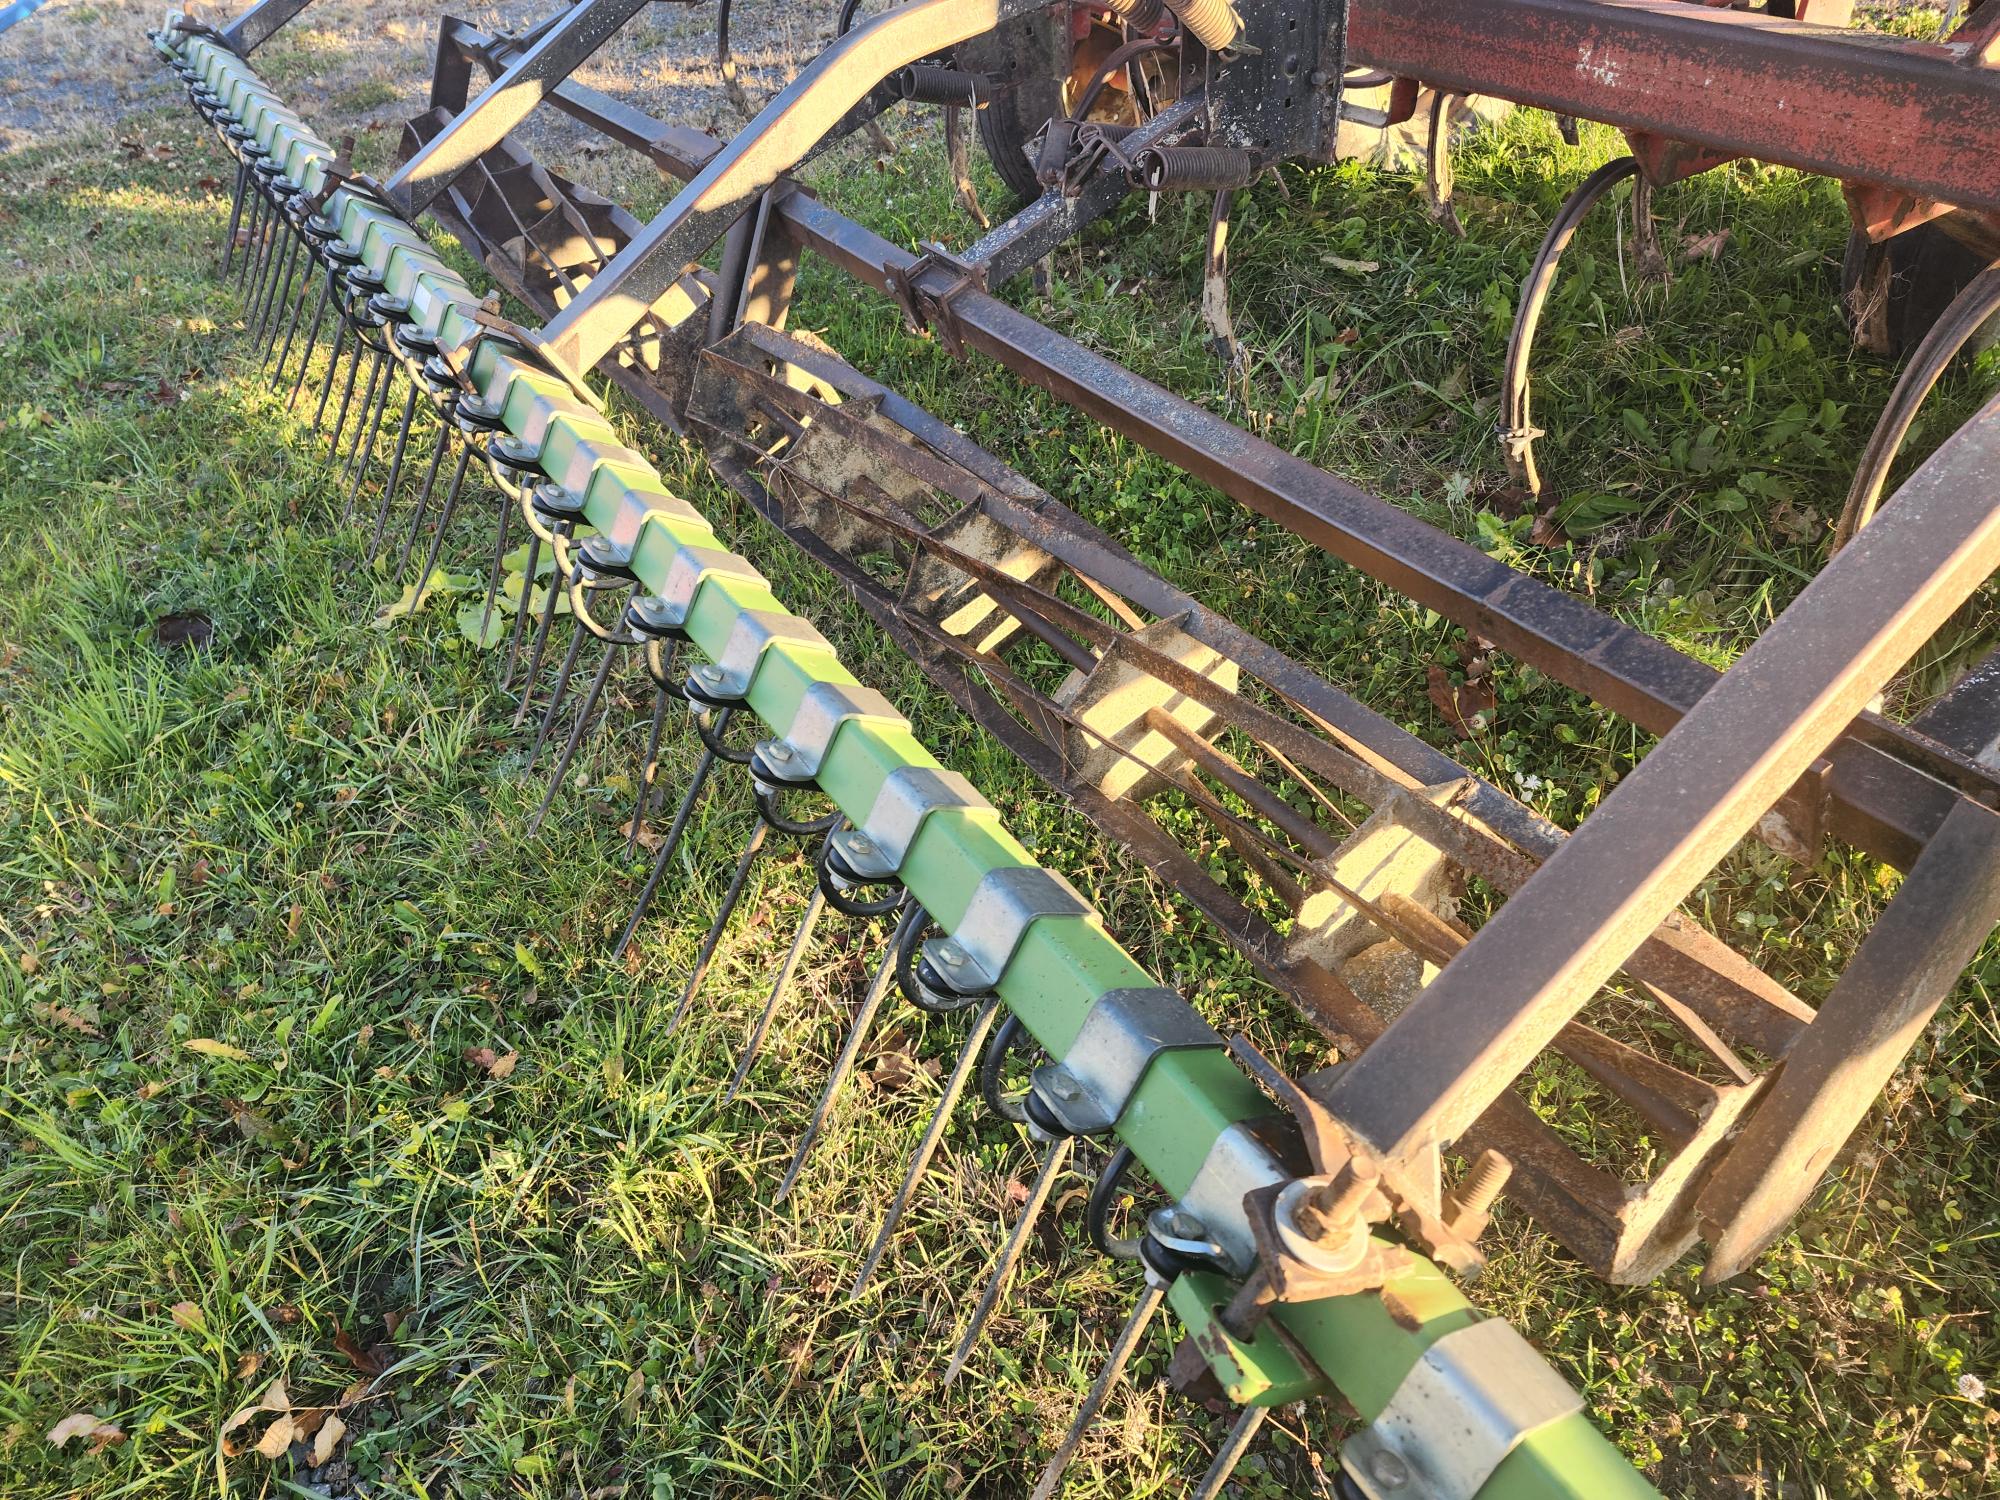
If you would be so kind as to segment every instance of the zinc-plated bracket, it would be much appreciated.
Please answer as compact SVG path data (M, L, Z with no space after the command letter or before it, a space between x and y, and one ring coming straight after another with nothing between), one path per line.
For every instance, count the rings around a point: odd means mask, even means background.
M803 619L781 610L742 610L714 663L695 667L691 676L700 686L701 696L714 701L739 701L745 699L767 649L781 643L804 647L832 656L834 648L819 631Z
M1196 1014L1177 992L1161 986L1107 990L1088 1010L1072 1044L1060 1061L1035 1069L1034 1082L1050 1109L1073 1135L1092 1135L1111 1128L1123 1113L1155 1058L1169 1050L1224 1047L1223 1038Z
M1048 917L1082 917L1100 926L1099 914L1060 875L1035 865L992 869L981 879L952 937L925 942L922 953L946 985L959 995L994 992L1033 922Z
M710 578L726 578L757 586L769 586L764 576L740 556L722 549L681 546L673 555L660 591L642 600L649 626L667 634L684 628L698 590Z
M1349 1439L1342 1451L1342 1467L1368 1500L1473 1500L1507 1455L1533 1432L1582 1410L1583 1401L1513 1326L1501 1319L1484 1319L1442 1337L1413 1365L1376 1420Z
M903 766L886 776L861 827L832 834L832 844L850 869L866 880L883 880L898 874L927 818L934 812L952 808L976 810L998 820L997 812L964 775L938 767Z
M1256 1132L1254 1121L1238 1121L1219 1133L1179 1204L1207 1227L1222 1252L1220 1261L1233 1276L1246 1277L1257 1263L1259 1250L1243 1204L1247 1193L1284 1183L1295 1176Z
M904 728L907 722L883 693L861 685L817 681L806 690L789 727L782 734L762 743L757 750L765 765L788 784L801 785L813 781L842 726L854 720Z

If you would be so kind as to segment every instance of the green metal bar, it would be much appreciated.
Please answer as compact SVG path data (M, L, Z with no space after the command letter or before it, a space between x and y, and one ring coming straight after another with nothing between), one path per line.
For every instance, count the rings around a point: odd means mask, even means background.
M541 445L543 470L584 495L586 521L602 533L629 540L641 586L658 591L678 548L725 550L706 521L670 493L645 458L619 446L606 421L556 380L486 339L473 359L472 378L485 396L498 399L509 433ZM1431 1343L1480 1316L1436 1268L1419 1258L1418 1267L1379 1292L1282 1306L1272 1315L1365 1419L1373 1417ZM1220 1048L1169 1051L1154 1061L1115 1129L1167 1192L1182 1195L1226 1128L1272 1114L1270 1103ZM1091 1006L1108 991L1156 984L1094 918L1063 917L1035 921L999 982L1000 997L1053 1057L1067 1052ZM1481 1492L1483 1500L1633 1500L1657 1494L1580 1413L1539 1430L1513 1451ZM330 209L343 234L410 304L419 323L451 346L473 336L478 299L462 280L438 262L418 235L379 206L342 189ZM899 873L916 899L949 932L989 871L1035 863L988 810L946 810L927 818ZM1215 1316L1234 1288L1226 1278L1205 1274L1180 1277L1170 1299L1236 1400L1273 1405L1319 1392L1324 1386L1268 1328L1248 1346L1229 1339ZM333 152L275 100L241 59L201 38L185 38L181 49L295 179L317 190ZM905 724L856 719L841 727L818 771L819 786L851 820L863 820L886 776L904 766L939 766ZM780 640L767 647L748 683L748 705L775 729L790 723L807 688L815 682L855 683L829 647ZM686 623L695 646L717 660L747 611L782 611L774 595L739 558L704 573Z

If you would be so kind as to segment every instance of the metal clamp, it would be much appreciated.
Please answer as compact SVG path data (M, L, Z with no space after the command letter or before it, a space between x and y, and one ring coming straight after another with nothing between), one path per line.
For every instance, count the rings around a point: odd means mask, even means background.
M782 643L805 647L831 655L835 648L807 621L780 610L745 610L741 612L714 663L696 667L690 675L690 685L704 699L716 703L737 702L746 698L767 648Z
M1582 1410L1582 1397L1552 1369L1519 1332L1503 1319L1485 1319L1443 1336L1413 1365L1377 1419L1348 1440L1341 1453L1342 1467L1368 1500L1472 1500L1510 1452L1532 1433Z
M1244 1203L1247 1193L1283 1184L1294 1175L1257 1133L1252 1122L1237 1121L1219 1133L1179 1204L1202 1223L1220 1250L1219 1260L1233 1276L1244 1277L1257 1265L1259 1250Z
M856 720L907 728L907 722L881 692L858 684L816 682L806 690L789 727L782 734L759 745L758 752L773 775L791 785L812 782L843 725Z
M1100 926L1101 918L1064 878L1042 867L1028 865L991 870L981 879L952 937L925 943L922 955L947 986L960 994L995 991L1032 923L1046 917L1079 917Z
M1176 991L1162 987L1113 989L1100 996L1086 1014L1074 1040L1060 1061L1036 1069L1035 1080L1054 1113L1073 1134L1095 1134L1112 1127L1124 1112L1155 1058L1169 1050L1224 1047L1223 1038L1194 1011Z
M696 596L703 583L712 578L727 578L754 585L768 587L768 582L758 570L738 555L723 549L682 546L671 558L660 592L643 600L650 627L664 634L684 629Z
M857 875L872 881L893 877L901 868L929 815L948 808L983 813L997 822L998 813L964 775L939 767L905 766L888 773L859 828L836 832L830 841L844 863Z

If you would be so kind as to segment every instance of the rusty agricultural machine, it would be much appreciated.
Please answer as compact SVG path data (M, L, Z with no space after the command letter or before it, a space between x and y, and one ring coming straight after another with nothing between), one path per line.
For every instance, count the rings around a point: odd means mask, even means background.
M490 617L511 539L554 555L559 585L506 611L505 681L555 757L542 819L586 735L632 732L645 770L631 821L666 829L619 949L636 939L694 808L741 771L760 812L679 1002L685 1014L762 851L811 840L819 882L734 1079L742 1085L824 911L896 925L778 1197L788 1194L889 993L965 1021L963 1050L854 1290L873 1274L967 1084L1039 1143L1043 1165L949 1367L961 1371L1079 1137L1114 1146L1088 1210L1097 1248L1137 1264L1133 1313L1035 1494L1057 1494L1073 1448L1163 1302L1182 1326L1174 1383L1243 1412L1194 1494L1219 1495L1271 1407L1337 1389L1361 1418L1337 1459L1342 1494L1385 1500L1652 1493L1581 1414L1581 1400L1504 1321L1479 1317L1442 1272L1476 1273L1487 1214L1501 1189L1602 1278L1641 1283L1692 1251L1712 1282L1742 1270L1799 1208L2000 916L2000 670L1992 657L1906 722L1876 709L1882 689L2000 565L2000 401L1990 402L1878 504L1915 407L2000 302L2000 0L1968 6L1935 42L1857 34L1809 0L1749 11L1668 0L921 0L839 12L836 39L729 141L654 120L569 78L644 0L579 0L519 35L443 22L430 97L386 182L359 174L257 76L253 55L307 0L264 0L221 31L173 13L155 40L239 169L224 256L272 375L347 452L347 522L417 579L456 541L487 555ZM1001 298L1009 283L1136 192L1212 195L1203 318L1227 358L1226 232L1237 191L1277 163L1332 159L1345 128L1427 123L1430 202L1450 224L1452 101L1476 93L1620 128L1631 151L1577 185L1520 294L1498 438L1523 485L1538 486L1527 366L1558 257L1591 206L1629 177L1642 243L1652 189L1744 157L1838 178L1853 213L1845 287L1855 337L1909 361L1861 461L1831 561L1732 668L1721 674L1063 338ZM957 355L995 362L1660 739L1634 771L1569 834L1179 588L974 442L786 325L801 256L827 259ZM600 380L701 445L718 475L843 582L955 703L1198 908L1343 1059L1300 1079L1214 1029L1126 955L1067 881L1034 863L967 779L945 768L606 423ZM1692 888L1745 837L1804 862L1838 839L1907 873L1824 1001L1812 1007L1679 909ZM970 125L1020 207L961 251L897 246L823 204L792 175L827 145L909 102L942 106L952 174L971 213ZM560 110L684 184L649 223L537 163L510 134L538 106ZM1544 1053L1562 1057L1667 1151L1637 1180L1581 1158L1517 1091ZM663 734L694 732L705 750L677 803L653 775ZM606 682L627 671L652 684L650 724L603 723ZM492 277L477 288L447 268L415 225L430 214ZM1474 931L1457 898L1472 879L1498 903ZM1159 1204L1116 1235L1112 1208L1130 1194ZM1192 826L1224 841L1226 869L1182 841ZM528 328L499 315L497 287L545 321ZM1008 1056L1033 1069L1023 1094L1001 1087ZM718 60L734 81L721 0Z

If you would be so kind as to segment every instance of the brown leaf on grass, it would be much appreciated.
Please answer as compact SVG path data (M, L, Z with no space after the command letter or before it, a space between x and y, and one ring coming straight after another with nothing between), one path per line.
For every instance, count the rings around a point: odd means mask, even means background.
M371 1379L380 1376L394 1361L396 1352L393 1344L385 1343L363 1346L358 1338L336 1324L334 1346L358 1372Z
M251 1446L236 1440L234 1435L266 1413L276 1413L277 1417L259 1438L253 1449L269 1459L281 1456L292 1440L294 1426L290 1415L291 1405L289 1394L281 1376L270 1383L257 1403L241 1408L225 1422L217 1438L224 1456L234 1457L251 1450ZM281 1439L274 1444L274 1433Z
M1450 674L1443 666L1432 664L1427 671L1427 695L1460 738L1471 739L1488 726L1497 701L1492 689L1483 682L1452 683Z
M222 184L219 179L211 175L207 175L197 179L194 185L198 191L211 192L221 189Z
M1802 510L1789 499L1781 499L1770 509L1769 518L1773 526L1792 543L1801 544L1813 541L1822 531L1822 524L1817 518Z
M336 1446L346 1431L346 1424L337 1416L329 1415L319 1429L311 1450L310 1461L314 1467L322 1466L329 1461Z
M636 1424L638 1420L640 1404L645 1388L645 1378L642 1370L635 1368L625 1382L619 1401L621 1411L627 1423Z
M80 1012L52 1002L44 1004L38 1002L31 1008L35 1014L51 1022L93 1037L101 1037L103 1033L97 1024L88 1016Z
M199 858L189 870L186 882L191 888L198 888L207 882L212 872L211 862L205 858Z
M664 840L664 835L643 823L639 827L636 838L637 845L649 852L656 852ZM618 834L629 839L633 837L632 828L632 820L628 820L616 830Z
M62 1449L74 1438L83 1437L87 1439L86 1454L95 1454L108 1447L123 1443L127 1435L115 1424L99 1418L94 1413L80 1412L64 1417L50 1429L46 1436L51 1446Z
M288 1414L278 1416L267 1429L253 1450L268 1460L275 1461L284 1455L294 1440L296 1433L294 1419Z
M1716 260L1733 237L1732 230L1725 228L1709 234L1694 237L1684 242L1682 249L1683 261Z
M235 1368L235 1378L240 1381L247 1381L254 1377L263 1362L263 1354L253 1351L244 1354L239 1359Z
M1030 1189L1026 1183L1016 1178L1009 1178L1005 1188L1005 1197L1008 1204L1013 1207L1025 1206L1030 1194Z
M205 1318L200 1306L190 1301L182 1301L174 1304L170 1309L170 1316L176 1325L192 1331L201 1331L205 1326Z
M249 1061L252 1055L245 1050L212 1038L197 1038L186 1041L183 1045L188 1050L207 1056L236 1061Z
M935 1074L938 1070L936 1062L924 1063L907 1051L899 1048L878 1053L874 1061L870 1075L871 1082L876 1088L895 1093L907 1088L918 1078L926 1073Z
M520 1057L519 1052L510 1050L487 1065L486 1070L490 1079L501 1080L509 1076L518 1064Z
M300 930L304 914L304 906L300 903L294 903L291 907L287 922L286 931L288 941L296 941Z

